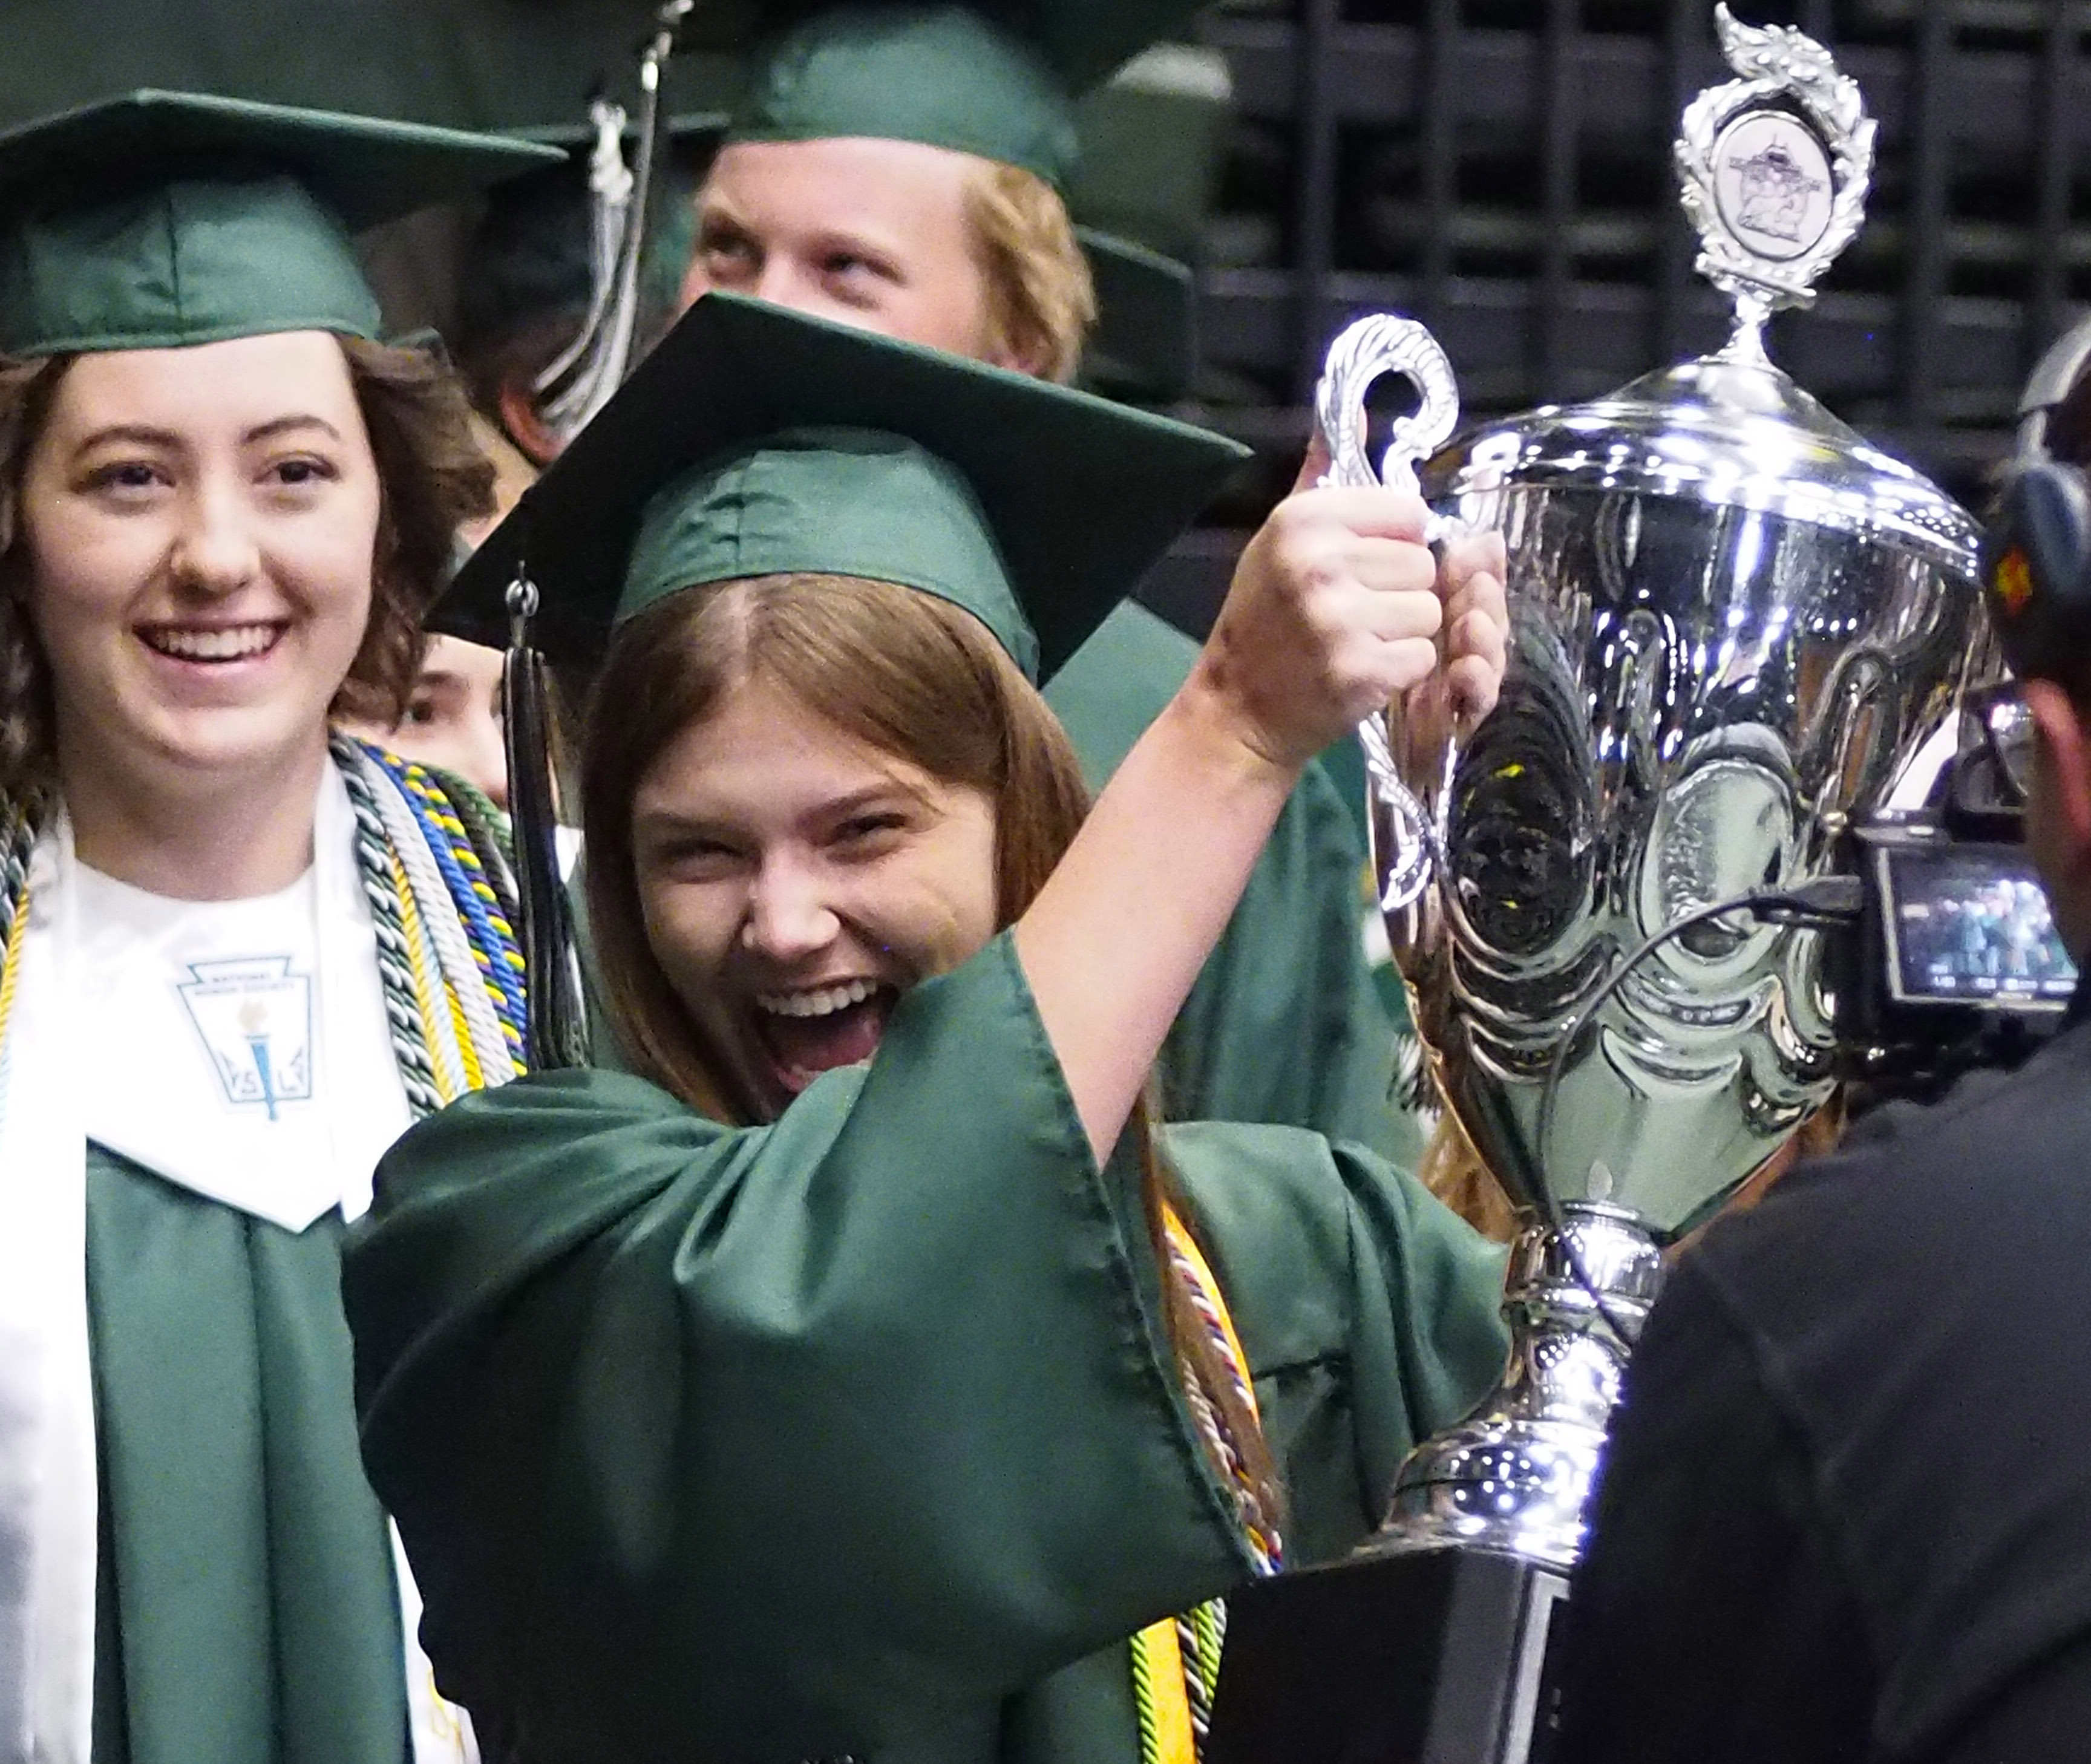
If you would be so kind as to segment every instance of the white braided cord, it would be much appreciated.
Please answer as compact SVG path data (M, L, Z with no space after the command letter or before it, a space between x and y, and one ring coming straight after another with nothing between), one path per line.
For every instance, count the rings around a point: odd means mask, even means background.
M409 956L406 964L407 996L439 1076L438 1091L446 1102L464 1093L468 1087L455 1022L442 992L449 959L425 912L434 863L426 852L411 808L403 802L395 781L357 745L344 745L339 755L345 772L351 769L364 785L371 807L382 824L386 854L398 863L385 865L384 884L393 896ZM412 915L398 897L402 874L412 894ZM416 985L413 956L420 956L420 983ZM425 1009L421 986L429 988Z
M370 785L372 797L384 822L390 846L407 876L420 925L436 957L427 979L438 990L447 979L451 983L476 1048L482 1043L469 1002L476 998L491 1023L491 1009L485 1005L483 986L463 930L414 811L390 775L358 747L352 759ZM435 1022L423 1025L428 1042L442 1068L451 1096L464 1095L469 1088L455 1024L446 1000L438 996L429 1001ZM440 911L430 912L433 902L441 902ZM464 975L471 975L468 985L460 982Z
M358 756L369 775L388 788L377 798L404 811L412 824L412 839L402 844L420 863L406 864L422 923L433 927L443 975L459 1003L476 1060L487 1084L505 1082L520 1071L515 1040L504 1027L496 1003L491 965L503 959L501 949L480 949L429 845L431 833L401 782L368 750L359 746ZM446 1026L455 1044L455 1026L446 1018Z
M429 981L439 990L446 982L459 998L485 1082L505 1082L515 1073L515 1058L486 992L485 978L460 915L427 845L427 836L398 782L362 744L337 737L332 748L358 820L358 864L375 926L386 1008L411 1106L418 1119L443 1106L433 1061L441 1056L454 1095L468 1090L452 1015L445 1000L434 999L440 1022L432 1026L424 1019L412 971L409 933L391 860L395 855L413 893L416 911L435 958ZM507 959L507 949L487 950L489 962Z
M412 1114L418 1119L436 1112L443 1104L411 973L411 953L390 862L390 844L367 778L351 759L347 739L334 742L333 753L347 787L357 826L356 854L360 880L373 915L382 994L395 1056Z

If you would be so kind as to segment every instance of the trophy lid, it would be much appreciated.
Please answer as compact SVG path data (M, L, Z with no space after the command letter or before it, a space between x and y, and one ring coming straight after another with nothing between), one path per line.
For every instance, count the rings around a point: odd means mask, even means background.
M1855 534L1881 545L1912 552L1956 574L1973 574L1979 527L1963 506L1909 466L1875 448L1769 362L1731 359L1725 352L1653 372L1605 398L1575 406L1547 406L1505 423L1472 432L1432 462L1432 493L1458 495L1523 485L1655 495L1754 511Z
M1814 282L1859 230L1871 170L1874 127L1853 81L1839 72L1826 50L1796 29L1742 25L1720 5L1715 19L1723 53L1739 78L1702 93L1686 111L1675 150L1684 206L1701 238L1696 267L1735 303L1735 332L1718 352L1646 375L1605 398L1571 407L1549 406L1468 434L1432 461L1425 481L1432 494L1458 496L1525 485L1658 496L1754 511L1852 533L1881 545L1913 553L1955 574L1973 575L1978 528L1964 508L1912 468L1870 445L1768 359L1762 328L1774 310L1813 304Z

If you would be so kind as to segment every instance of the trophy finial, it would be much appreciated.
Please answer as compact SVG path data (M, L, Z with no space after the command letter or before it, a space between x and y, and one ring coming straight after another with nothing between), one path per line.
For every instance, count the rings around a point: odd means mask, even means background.
M1813 283L1859 230L1870 179L1875 128L1855 81L1839 71L1829 50L1796 28L1753 27L1736 20L1724 3L1715 7L1716 28L1725 58L1739 78L1701 93L1685 111L1674 151L1683 204L1702 242L1695 267L1735 302L1737 329L1722 355L1730 359L1763 361L1762 326L1774 310L1813 304Z

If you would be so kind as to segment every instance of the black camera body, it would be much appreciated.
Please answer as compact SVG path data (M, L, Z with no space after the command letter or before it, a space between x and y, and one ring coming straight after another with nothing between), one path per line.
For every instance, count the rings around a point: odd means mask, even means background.
M1863 883L1863 910L1856 927L1833 942L1832 970L1849 1079L1859 1088L1858 1106L1891 1095L1924 1100L1942 1093L1959 1075L1978 1067L2010 1068L2017 1065L2059 1028L2076 985L2076 973L2054 927L2046 893L2024 844L2022 813L1965 788L1965 776L1948 780L1940 807L1886 817L1852 828L1846 836L1845 867Z

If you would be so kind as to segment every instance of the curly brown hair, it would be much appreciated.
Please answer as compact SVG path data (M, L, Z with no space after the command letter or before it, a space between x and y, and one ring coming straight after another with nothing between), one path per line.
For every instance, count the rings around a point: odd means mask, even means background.
M334 700L337 715L390 727L403 716L424 651L422 620L442 581L460 524L493 510L494 469L472 436L468 402L454 372L434 351L340 338L376 464L381 493L370 613L361 646ZM73 356L0 359L0 798L42 793L54 786L55 736L51 682L26 605L26 553L19 540L18 511L24 470Z

